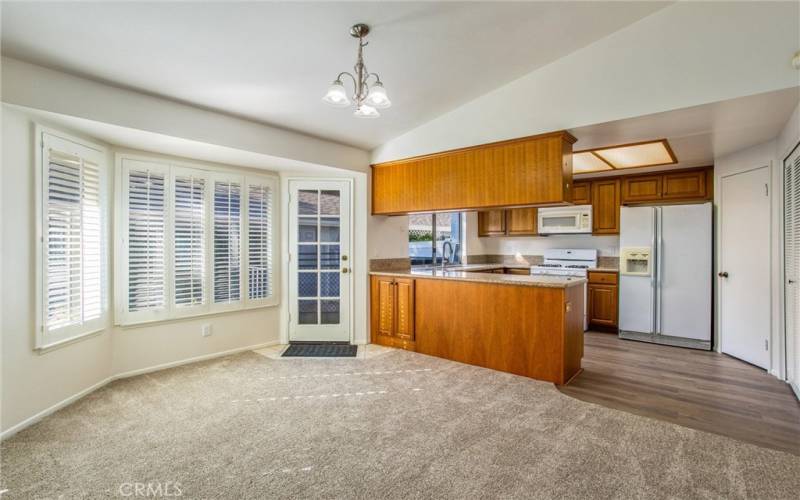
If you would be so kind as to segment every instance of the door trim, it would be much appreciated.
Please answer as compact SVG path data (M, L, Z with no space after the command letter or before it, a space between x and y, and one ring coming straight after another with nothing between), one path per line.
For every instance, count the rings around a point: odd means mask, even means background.
M742 169L716 178L714 192L716 205L718 205L714 228L715 242L714 281L713 288L716 292L716 299L714 305L716 310L714 315L715 323L713 343L714 351L722 353L722 318L723 288L719 284L719 278L717 274L722 270L723 256L723 249L721 245L724 212L723 181L728 178L757 171L763 169L767 169L769 194L768 198L769 206L769 233L768 244L769 266L770 271L768 276L769 288L769 300L770 306L768 332L768 365L766 371L776 376L773 358L776 340L781 336L775 336L774 297L775 282L773 270L774 266L774 243L775 231L773 219L774 203L773 197L775 188L773 170L774 162L771 160L758 166Z
M281 178L282 208L281 248L282 266L282 274L288 278L282 280L282 299L279 338L280 344L288 344L290 340L290 332L291 326L289 321L290 301L290 294L289 279L290 268L287 256L289 252L289 238L291 211L291 183L296 182L341 182L346 183L350 198L350 204L348 216L350 217L350 232L348 242L350 246L350 264L351 284L348 295L349 303L348 309L349 317L348 324L350 344L355 344L354 317L354 308L355 274L352 269L356 264L355 229L354 179L349 177L315 177L294 176Z

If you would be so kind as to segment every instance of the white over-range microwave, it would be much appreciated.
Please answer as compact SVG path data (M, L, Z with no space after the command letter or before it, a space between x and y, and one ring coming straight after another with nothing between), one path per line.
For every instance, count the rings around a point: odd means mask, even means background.
M543 208L538 208L538 230L539 234L561 234L592 233L592 205L576 205L578 206Z

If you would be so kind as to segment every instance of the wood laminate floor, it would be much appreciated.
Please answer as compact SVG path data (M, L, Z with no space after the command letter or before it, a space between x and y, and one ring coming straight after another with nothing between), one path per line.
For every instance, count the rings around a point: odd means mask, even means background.
M611 333L586 332L583 370L569 385L558 387L561 392L574 398L612 408L734 438L751 443L800 455L800 405L788 385L758 368L723 354L623 340Z

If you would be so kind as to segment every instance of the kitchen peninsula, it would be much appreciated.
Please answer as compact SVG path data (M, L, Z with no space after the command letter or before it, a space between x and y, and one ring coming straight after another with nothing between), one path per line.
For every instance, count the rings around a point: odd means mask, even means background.
M580 371L583 346L584 278L486 273L486 266L461 266L447 269L435 268L371 273L371 320L372 342L560 384L565 384Z

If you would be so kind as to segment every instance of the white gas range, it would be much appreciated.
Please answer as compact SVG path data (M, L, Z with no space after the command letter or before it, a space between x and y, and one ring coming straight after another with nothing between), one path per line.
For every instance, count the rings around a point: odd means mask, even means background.
M531 275L537 275L570 276L586 278L588 275L588 269L597 267L597 249L550 249L544 251L544 262L539 265L531 266ZM587 300L586 293L584 293L584 331L588 326L586 312ZM588 289L584 284L584 290Z

